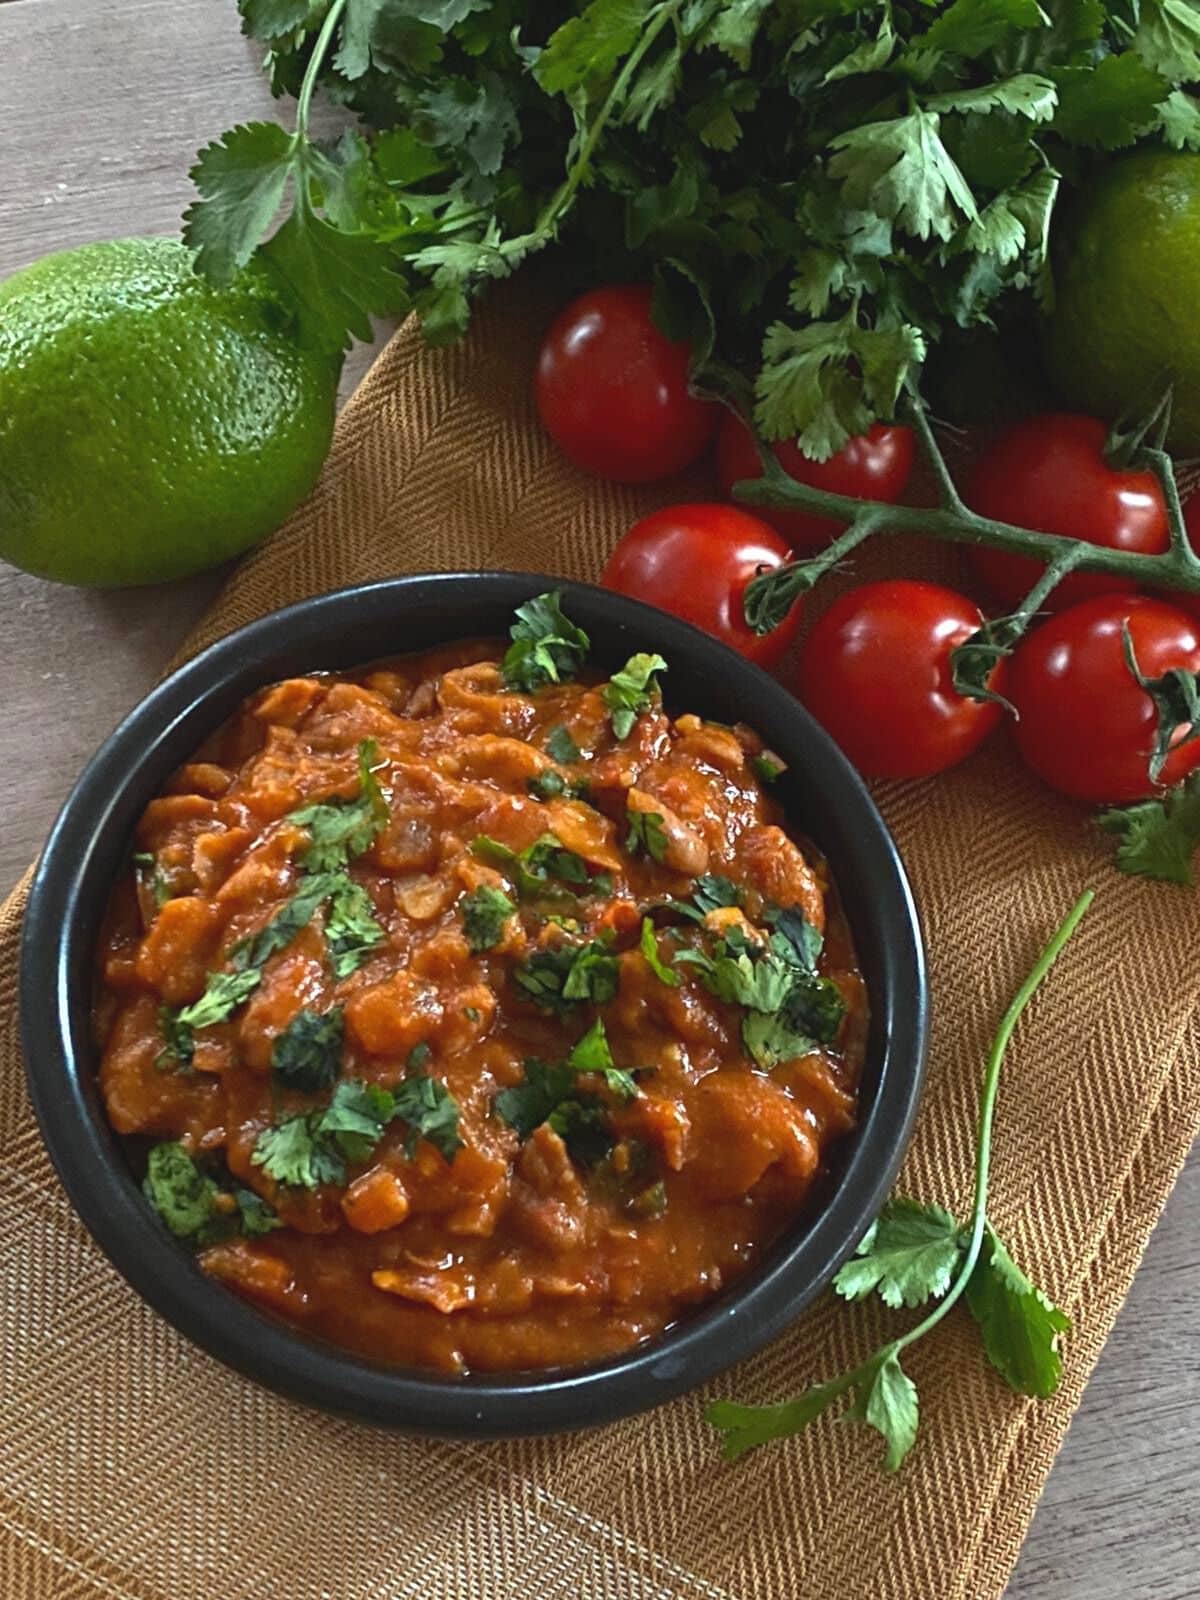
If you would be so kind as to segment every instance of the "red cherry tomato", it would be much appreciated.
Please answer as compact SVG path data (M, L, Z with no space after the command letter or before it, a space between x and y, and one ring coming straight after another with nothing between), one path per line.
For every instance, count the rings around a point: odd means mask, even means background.
M957 764L974 751L999 720L1001 707L960 697L952 687L950 652L978 628L983 619L974 603L951 590L928 582L893 580L864 585L841 596L815 625L801 648L798 682L799 697L866 777L915 779ZM1001 662L989 683L1002 693L1006 664Z
M643 284L600 288L573 301L557 318L542 343L536 367L535 396L542 423L565 454L581 469L619 482L645 482L673 475L695 461L706 449L716 428L718 406L692 396L688 386L689 344L668 339L650 319L651 289Z
M1012 661L1007 693L1020 715L1014 731L1026 763L1051 786L1075 798L1095 803L1135 801L1156 792L1147 772L1158 717L1152 700L1131 676L1123 655L1122 628L1128 622L1138 666L1145 677L1157 677L1174 666L1200 671L1200 633L1193 618L1158 600L1129 593L1123 596L1101 596L1060 612L1035 630L1020 645ZM1165 784L1177 783L1200 763L1199 740L1174 750L1168 757L1160 781Z
M1113 469L1104 461L1105 425L1092 416L1053 414L1024 420L1005 430L981 455L971 475L966 498L971 508L993 519L1110 548L1145 553L1160 553L1169 547L1169 527L1161 487L1151 472ZM976 546L971 553L975 569L1004 607L1014 608L1031 589L1044 568L1038 561ZM1054 611L1097 595L1129 592L1129 580L1103 574L1077 573L1068 576L1053 590L1043 608Z
M913 465L914 441L911 430L904 426L875 424L866 435L853 439L827 461L818 464L806 456L794 441L779 441L771 449L788 475L800 482L832 493L893 503L902 499ZM730 496L734 482L761 477L761 464L751 433L736 413L726 410L720 425L717 450L718 474L723 494ZM808 513L753 507L754 512L777 529L796 551L812 551L825 547L840 530L841 523Z
M776 665L795 636L802 607L794 606L784 622L769 635L757 636L747 627L743 612L744 589L759 569L774 569L788 560L788 545L771 527L748 513L721 503L674 505L644 517L628 531L613 550L600 579L605 586L664 609L710 633L759 666L770 669Z

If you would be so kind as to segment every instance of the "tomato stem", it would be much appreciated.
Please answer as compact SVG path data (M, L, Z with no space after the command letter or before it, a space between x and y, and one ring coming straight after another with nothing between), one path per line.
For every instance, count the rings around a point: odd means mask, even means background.
M1200 593L1200 561L1188 538L1171 458L1161 450L1144 450L1142 459L1162 483L1171 535L1169 549L1157 555L1114 549L1014 525L983 516L964 504L937 441L921 400L909 396L908 413L938 483L940 505L930 508L862 500L816 488L789 477L770 450L761 450L764 476L735 483L732 494L740 501L782 510L801 510L847 524L846 532L819 556L786 564L754 580L746 590L746 619L756 633L768 633L781 622L795 599L810 587L844 555L873 533L913 534L927 538L979 544L1037 560L1049 568L1016 614L1035 611L1062 576L1075 569L1118 576L1135 586Z

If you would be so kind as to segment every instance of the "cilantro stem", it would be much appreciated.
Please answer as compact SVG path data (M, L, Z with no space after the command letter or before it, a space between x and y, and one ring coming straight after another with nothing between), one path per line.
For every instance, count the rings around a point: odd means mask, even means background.
M311 103L320 71L332 37L346 7L347 0L333 0L318 34L308 62L297 98L293 147L298 149L307 139Z
M916 1342L945 1317L964 1292L981 1253L985 1233L992 1138L1002 1063L1017 1023L1094 900L1095 891L1089 889L1081 895L1049 941L1010 1004L996 1032L986 1061L975 1145L976 1178L969 1244L951 1288L926 1317L894 1343L897 1352Z
M667 0L652 17L637 43L627 58L581 143L577 154L562 183L544 207L531 233L515 243L532 247L550 234L570 203L587 173L591 157L607 124L627 93L634 74L661 31L674 20L680 8L681 0Z

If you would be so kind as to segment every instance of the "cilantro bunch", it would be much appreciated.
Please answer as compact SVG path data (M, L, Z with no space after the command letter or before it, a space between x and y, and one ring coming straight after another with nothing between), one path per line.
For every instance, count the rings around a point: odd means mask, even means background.
M255 254L295 302L307 336L334 351L369 335L371 315L417 311L431 341L459 338L478 288L553 245L558 281L653 278L660 324L693 340L703 380L727 386L731 368L753 383L758 426L768 438L795 437L819 459L892 410L902 385L948 330L993 322L1010 294L1046 294L1048 237L1063 183L1082 183L1108 153L1143 141L1200 149L1200 102L1183 86L1200 78L1200 17L1190 0L609 0L551 7L508 0L238 0L245 33L264 45L273 92L297 97L294 132L264 121L235 128L199 153L184 233L204 274L224 283ZM309 133L316 90L357 115L364 129L323 144Z

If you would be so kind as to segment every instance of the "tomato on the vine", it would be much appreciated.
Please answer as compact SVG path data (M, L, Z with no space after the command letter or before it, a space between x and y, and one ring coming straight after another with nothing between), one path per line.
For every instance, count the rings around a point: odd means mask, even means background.
M914 460L914 437L907 426L875 423L865 435L852 439L826 462L815 462L803 453L793 440L779 441L770 447L785 472L796 481L832 493L896 504L904 494ZM735 482L761 477L761 463L750 430L734 412L726 410L718 432L717 465L722 492L728 497ZM837 521L805 512L753 507L754 512L777 529L797 552L814 551L826 546L842 527Z
M966 496L970 508L992 519L1117 550L1156 554L1169 548L1169 527L1161 484L1150 471L1113 468L1104 458L1107 431L1102 421L1076 414L1052 414L1023 420L1006 429L982 452L970 475ZM974 567L996 598L1007 608L1016 608L1045 569L1037 560L978 546L970 551ZM1082 572L1069 574L1053 590L1042 608L1055 611L1093 596L1129 591L1131 580L1104 574Z
M1012 660L1007 693L1019 715L1014 729L1018 746L1028 765L1049 785L1074 798L1095 803L1136 801L1157 792L1148 772L1158 718L1154 702L1131 675L1123 652L1123 630L1127 623L1138 667L1145 678L1155 678L1176 667L1200 672L1200 629L1194 618L1161 601L1129 592L1085 601L1050 618L1022 641ZM1161 773L1160 784L1176 784L1200 764L1200 740L1173 748Z
M535 397L543 426L572 462L588 472L620 482L645 482L673 475L695 461L706 449L716 428L718 407L691 394L689 387L690 344L668 339L651 320L651 289L645 285L615 285L588 292L563 309L542 342L536 366Z
M983 619L974 603L954 591L932 583L909 580L889 580L860 586L841 596L817 622L801 647L798 681L799 697L866 777L899 779L928 776L956 764L973 752L997 723L1002 711L998 703L969 700L954 691L950 653L979 627ZM1001 662L988 680L991 690L1003 694L1007 663Z
M771 670L794 639L802 607L794 605L785 621L768 635L758 636L747 626L742 609L745 588L758 571L776 569L788 559L788 546L775 530L748 512L720 503L694 503L666 507L640 520L623 536L608 559L600 580L605 586L664 609L717 637L755 664Z

